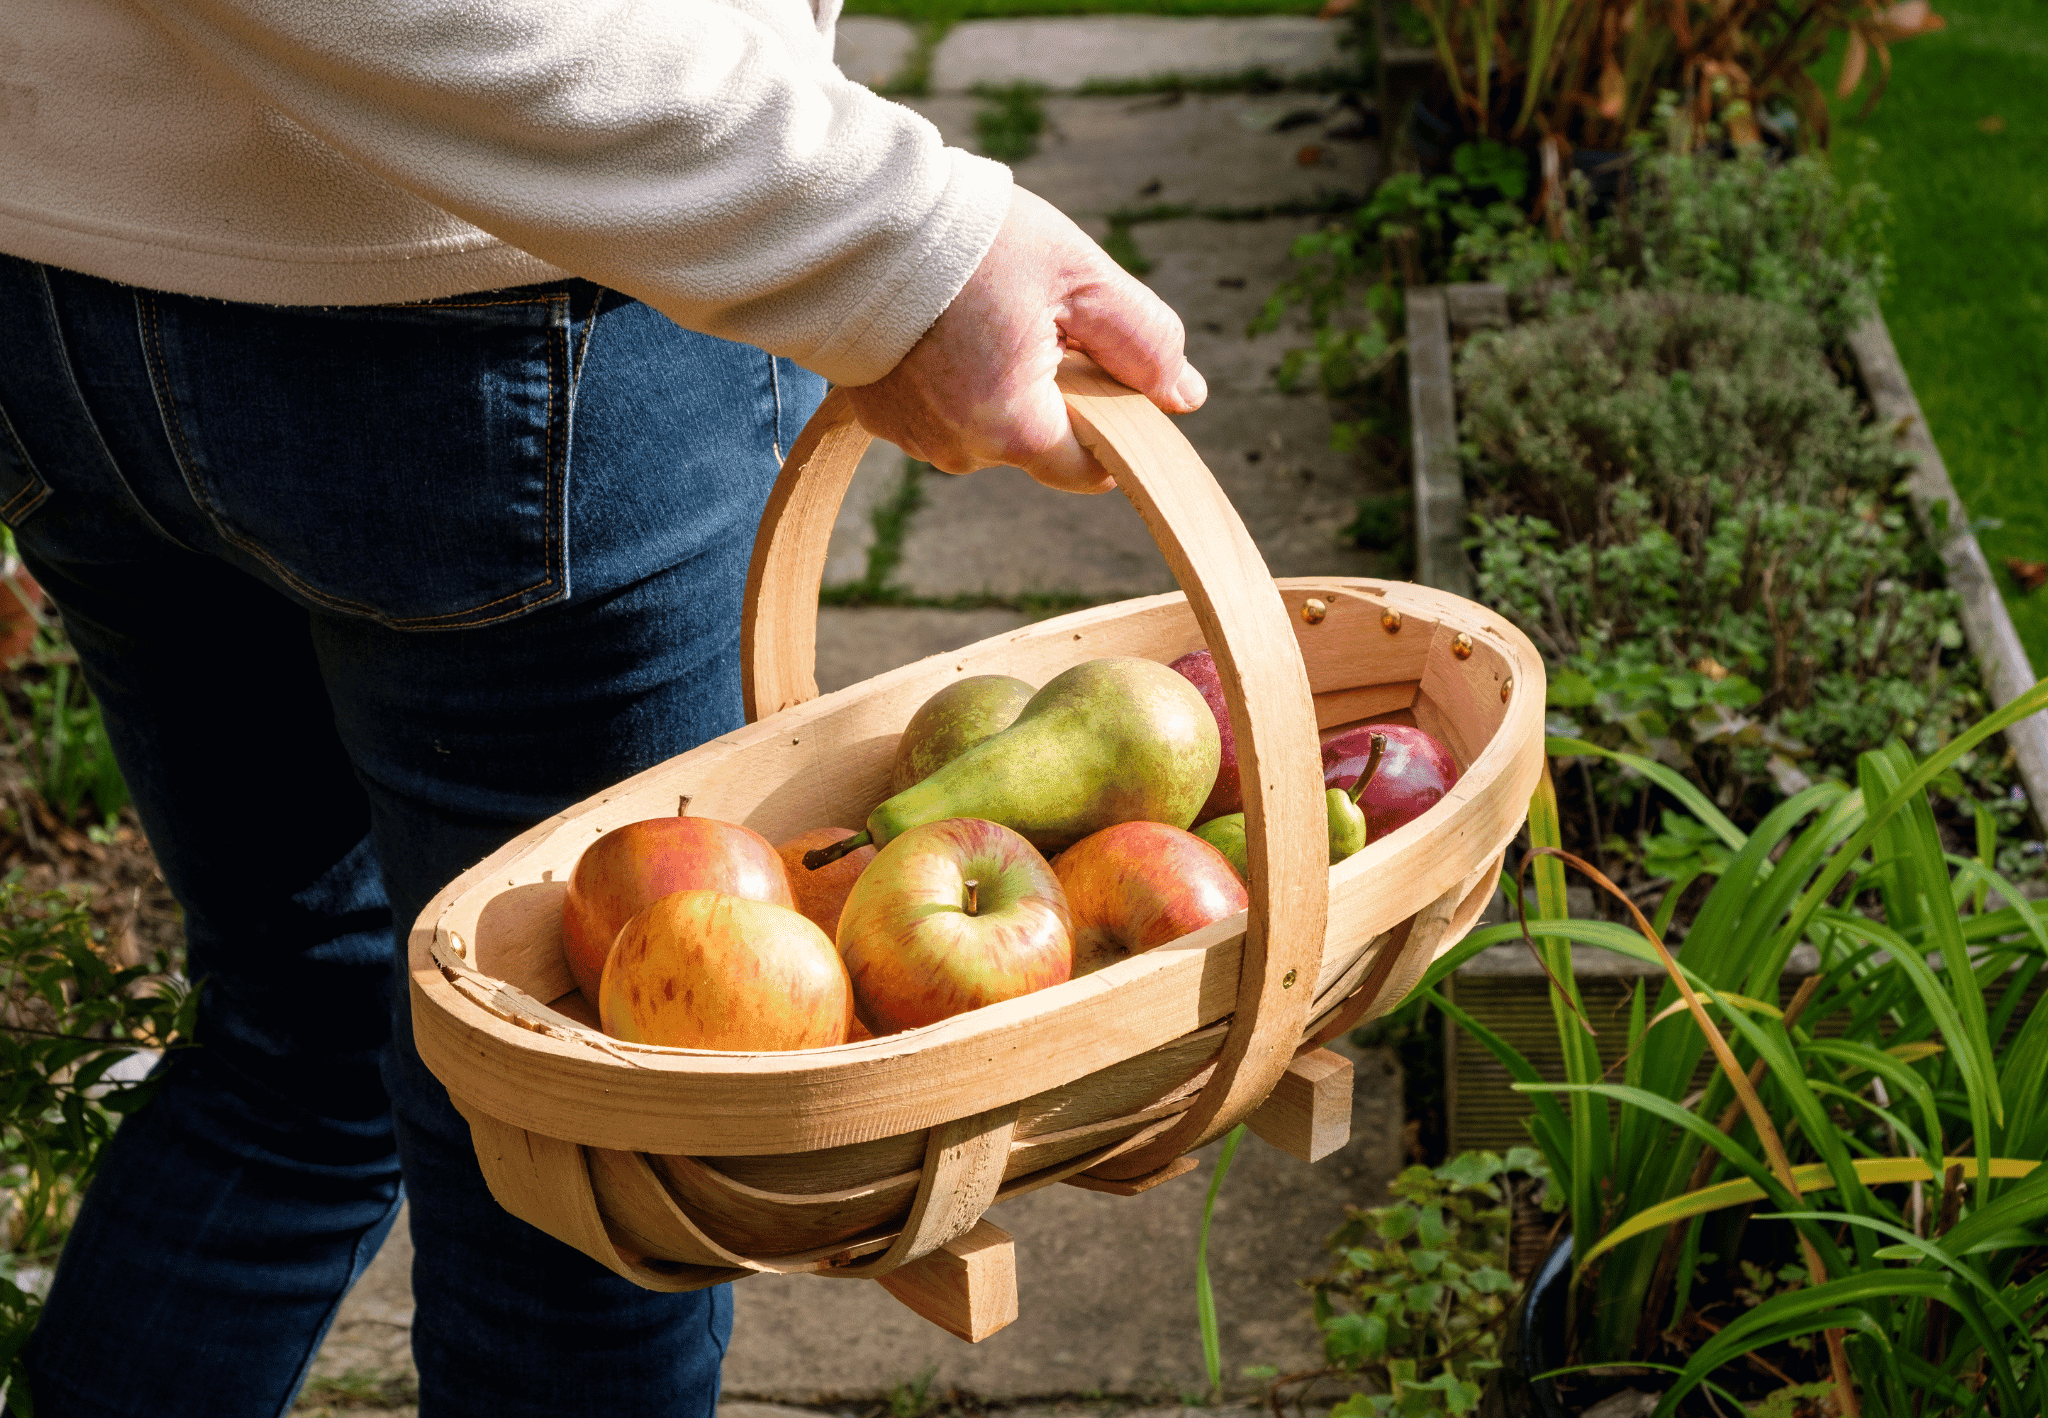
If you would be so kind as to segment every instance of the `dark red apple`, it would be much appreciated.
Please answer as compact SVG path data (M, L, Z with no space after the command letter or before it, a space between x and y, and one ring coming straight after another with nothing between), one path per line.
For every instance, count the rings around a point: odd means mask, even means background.
M841 914L837 942L853 984L858 1015L879 1035L919 1026L1065 981L1071 974L1073 937L1064 894L1051 868L1025 838L1001 825L981 819L955 817L910 828L889 842L856 882Z
M1169 667L1183 676L1200 692L1217 723L1221 745L1220 765L1212 790L1194 820L1197 825L1222 815L1243 810L1242 791L1228 707L1211 652L1203 648L1171 662Z
M1133 820L1094 833L1060 854L1053 867L1067 898L1074 925L1074 975L1078 977L1183 936L1246 909L1247 893L1235 867L1216 847L1189 832L1161 823Z
M1371 737L1385 735L1385 751L1377 770L1357 803L1365 815L1369 841L1374 841L1415 819L1444 797L1459 778L1458 766L1449 751L1437 738L1418 728L1399 724L1381 723L1347 727L1321 745L1325 787L1347 789L1355 785L1371 755Z
M595 1004L605 961L622 926L645 907L674 892L693 889L714 890L790 908L795 904L781 859L769 841L746 827L706 817L677 816L643 820L611 830L586 848L572 871L563 909L563 956L586 999Z

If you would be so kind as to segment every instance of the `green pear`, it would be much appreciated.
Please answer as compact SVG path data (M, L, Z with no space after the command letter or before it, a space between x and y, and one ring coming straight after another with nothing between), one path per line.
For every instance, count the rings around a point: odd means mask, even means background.
M953 682L928 699L911 719L898 742L892 770L892 792L900 792L918 783L962 752L1010 726L1034 694L1033 686L1019 679L1001 675L977 675Z
M1243 881L1249 884L1249 869L1245 814L1240 811L1216 817L1194 829L1194 834L1216 848L1231 864Z
M1220 761L1220 744L1214 718L1195 686L1163 664L1119 656L1085 662L1058 675L1032 697L1010 727L967 749L921 781L880 804L868 817L865 833L807 855L805 865L816 868L868 840L881 847L912 827L951 818L983 818L1011 828L1048 855L1116 822L1151 819L1186 829L1211 791Z

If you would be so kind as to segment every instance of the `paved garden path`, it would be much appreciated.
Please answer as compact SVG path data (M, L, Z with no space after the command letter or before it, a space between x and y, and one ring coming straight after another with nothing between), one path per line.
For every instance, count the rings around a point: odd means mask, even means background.
M1017 179L1150 266L1145 278L1182 314L1212 397L1181 425L1232 497L1276 574L1377 573L1392 569L1339 537L1358 497L1389 490L1351 458L1331 452L1322 401L1276 393L1269 378L1287 337L1245 338L1245 325L1288 268L1286 250L1318 205L1369 187L1374 144L1345 135L1356 119L1314 92L1077 94L1086 79L1136 83L1166 72L1192 76L1305 72L1339 63L1330 25L1293 18L1236 21L1100 18L962 23L927 57L935 93L908 101L962 146L976 147L977 85L1040 84L1045 125L1035 154L1016 163ZM1022 1319L983 1344L970 1347L917 1320L873 1284L766 1276L736 1286L737 1328L725 1370L729 1418L774 1418L740 1400L836 1404L863 1414L894 1386L928 1376L934 1395L956 1387L993 1402L1109 1394L1159 1403L1205 1389L1194 1307L1193 1248L1212 1153L1200 1171L1134 1199L1054 1186L1005 1205L997 1219L1018 1238ZM1118 494L1085 499L1046 491L1012 468L955 478L908 470L898 450L879 444L864 463L836 531L827 583L889 586L894 603L822 612L818 679L828 690L1020 625L1044 609L1172 588L1171 577L1133 509ZM1388 1060L1361 1059L1352 1145L1313 1168L1248 1140L1222 1193L1211 1251L1228 1377L1255 1363L1302 1370L1318 1363L1298 1279L1319 1268L1321 1243L1349 1202L1375 1203L1399 1159L1399 1086ZM402 1226L346 1305L314 1371L324 1382L308 1411L406 1374L411 1304ZM842 27L842 61L857 78L883 86L920 60L909 26L857 18ZM877 539L875 511L910 507L895 536Z

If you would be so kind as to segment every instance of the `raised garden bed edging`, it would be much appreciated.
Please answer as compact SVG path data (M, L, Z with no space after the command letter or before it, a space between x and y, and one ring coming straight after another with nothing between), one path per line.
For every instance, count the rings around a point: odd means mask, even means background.
M2034 684L2036 677L1908 380L1881 314L1875 314L1848 337L1849 349L1878 420L1897 429L1900 445L1918 464L1904 484L1915 515L1942 560L1949 586L1958 595L1966 643L1982 668L1985 689L1994 706L2004 706ZM1508 322L1507 288L1496 282L1411 288L1405 299L1411 421L1416 581L1471 598L1475 581L1462 545L1470 520L1459 461L1450 331L1502 326ZM2004 730L2018 776L2038 823L2048 826L2048 713L2033 715Z

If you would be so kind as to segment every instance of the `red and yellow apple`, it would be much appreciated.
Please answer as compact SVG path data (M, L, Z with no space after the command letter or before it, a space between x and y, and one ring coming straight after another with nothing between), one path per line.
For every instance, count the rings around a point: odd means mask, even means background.
M632 917L619 932L604 969L598 996L599 1017L606 1032L629 1041L699 1049L775 1052L845 1043L853 1021L852 989L837 949L817 926L791 908L709 890L686 890L662 897Z
M787 907L795 905L788 878L774 846L746 827L705 817L676 816L633 822L602 835L587 848L572 871L563 910L563 942L565 961L586 999L596 1000L605 961L621 928L629 919L655 901L674 892L693 889L712 890Z
M1072 969L1072 931L1064 894L1052 870L1031 844L1011 829L980 819L956 817L909 828L887 844L856 883L840 918L838 945L852 981L859 1015L878 1035L918 1026L1065 981Z
M852 828L826 827L809 830L778 845L776 849L787 874L795 908L831 937L836 938L840 914L853 885L878 852L873 846L863 846L821 867L812 870L804 865L804 854L856 835Z
M1074 975L1078 977L1180 937L1246 909L1247 893L1235 867L1216 847L1189 832L1161 823L1140 821L1113 825L1082 840L1059 855L1053 867L1066 896L1074 927Z

